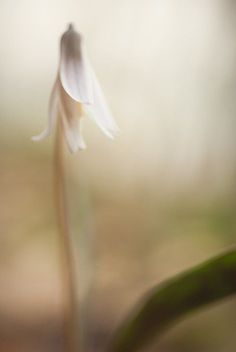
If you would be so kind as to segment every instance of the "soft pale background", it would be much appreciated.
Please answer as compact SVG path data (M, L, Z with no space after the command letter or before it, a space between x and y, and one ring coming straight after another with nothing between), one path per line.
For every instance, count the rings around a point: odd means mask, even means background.
M115 142L108 141L90 120L84 120L84 134L88 147L88 151L72 156L68 155L68 182L73 230L77 242L76 249L80 258L78 280L84 308L85 343L89 351L102 351L113 330L126 313L148 288L161 280L233 245L235 241L236 111L236 21L234 0L180 0L146 1L142 0L26 1L0 0L0 147L0 181L0 352L61 351L61 301L57 238L52 198L52 157L53 137L40 144L30 142L30 137L42 130L47 122L47 102L58 65L58 39L70 21L84 34L90 58L121 131ZM234 299L187 319L167 334L154 350L163 352L194 351L234 352L236 347L233 328L236 324Z

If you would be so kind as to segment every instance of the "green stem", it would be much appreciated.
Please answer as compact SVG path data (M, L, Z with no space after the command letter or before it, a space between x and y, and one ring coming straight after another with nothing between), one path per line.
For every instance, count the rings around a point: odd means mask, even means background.
M186 272L171 279L154 289L150 295L138 306L136 311L125 321L118 331L113 341L110 351L115 352L134 352L148 345L154 337L157 338L170 326L185 315L206 305L227 297L236 293L236 249L193 268Z
M58 227L60 244L62 268L62 283L64 310L64 322L66 346L65 351L68 352L79 352L77 340L77 307L76 284L75 266L73 248L73 242L69 227L68 210L66 199L65 174L63 146L64 148L62 125L59 119L57 127L54 155L54 174L55 196L55 200L57 215Z

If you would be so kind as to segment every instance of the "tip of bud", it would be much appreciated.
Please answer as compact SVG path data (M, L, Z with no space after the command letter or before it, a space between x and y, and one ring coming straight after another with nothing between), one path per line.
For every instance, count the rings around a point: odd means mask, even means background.
M68 30L74 30L74 26L73 23L69 23L68 28Z

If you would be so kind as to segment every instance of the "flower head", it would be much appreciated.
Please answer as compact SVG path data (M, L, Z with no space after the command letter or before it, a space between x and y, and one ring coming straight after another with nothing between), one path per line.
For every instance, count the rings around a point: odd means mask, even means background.
M118 130L118 128L107 106L100 86L87 58L81 35L75 31L73 25L70 24L67 31L62 35L60 49L60 61L57 75L50 98L49 105L49 120L47 129L37 136L31 137L35 141L39 141L50 135L56 123L58 118L62 120L63 129L66 141L71 152L75 152L79 149L85 149L86 147L81 132L81 120L84 115L90 115L100 128L108 137L113 138Z

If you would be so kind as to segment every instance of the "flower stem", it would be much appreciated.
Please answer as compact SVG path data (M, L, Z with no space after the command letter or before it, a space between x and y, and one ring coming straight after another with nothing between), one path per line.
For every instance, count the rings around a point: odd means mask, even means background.
M75 266L72 237L70 232L68 214L68 209L66 199L65 171L64 162L64 145L61 122L59 119L57 126L54 155L54 175L55 195L55 199L59 236L61 257L62 281L64 318L65 340L65 352L79 352L79 349L77 341L77 305L75 271Z

